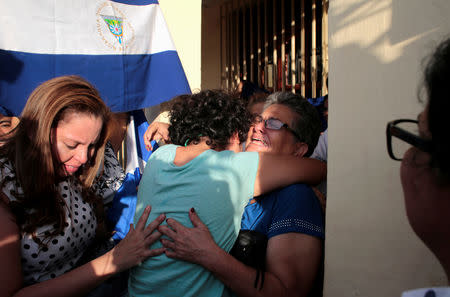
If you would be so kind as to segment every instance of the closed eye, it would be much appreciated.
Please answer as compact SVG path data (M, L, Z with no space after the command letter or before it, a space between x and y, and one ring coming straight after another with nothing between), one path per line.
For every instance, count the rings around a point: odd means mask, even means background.
M74 149L78 146L77 145L73 145L65 144L68 149Z
M7 128L11 127L11 120L3 120L1 121L0 122L0 126L3 127Z

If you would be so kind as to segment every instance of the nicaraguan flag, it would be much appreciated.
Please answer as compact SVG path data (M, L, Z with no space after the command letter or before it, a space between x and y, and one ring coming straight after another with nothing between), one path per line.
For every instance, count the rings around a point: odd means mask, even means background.
M127 154L126 177L121 187L116 194L110 207L107 214L109 222L113 223L115 232L112 239L118 240L123 239L128 232L130 225L133 221L137 199L137 188L147 161L150 156L152 151L147 151L143 140L143 136L149 125L142 110L132 111L130 117L130 122L127 129L126 142ZM152 142L153 151L158 148L157 142Z
M21 112L31 91L42 82L54 77L69 74L76 74L85 78L97 87L106 103L114 112L135 110L158 104L180 94L190 93L190 88L157 0L116 0L112 1L100 0L21 0L19 1L1 1L0 6L0 26L2 30L0 37L0 103L17 115Z

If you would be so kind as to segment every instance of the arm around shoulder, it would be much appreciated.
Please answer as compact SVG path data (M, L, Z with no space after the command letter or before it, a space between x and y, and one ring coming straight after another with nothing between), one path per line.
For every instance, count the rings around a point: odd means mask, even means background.
M259 153L259 161L258 170L255 182L254 192L254 196L257 196L294 183L304 183L312 185L316 185L326 177L327 171L327 167L326 163L310 158L301 158L289 155L279 155L267 153Z

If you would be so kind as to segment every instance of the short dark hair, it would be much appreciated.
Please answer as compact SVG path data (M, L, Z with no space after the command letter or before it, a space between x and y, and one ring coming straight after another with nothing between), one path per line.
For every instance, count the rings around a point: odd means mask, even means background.
M449 89L450 83L450 38L440 43L428 60L424 72L424 82L429 104L428 117L429 130L430 130L432 137L431 141L432 145L432 150L431 154L432 158L432 167L436 168L439 176L450 182L450 139L448 135L449 126L447 120L448 113L450 110L450 93Z
M305 98L300 95L289 92L277 92L268 96L264 109L274 104L278 104L283 105L291 109L297 116L289 125L301 138L296 140L306 143L308 146L308 151L304 156L310 156L313 152L317 144L321 130L321 122L317 110Z
M240 142L245 142L252 119L243 102L239 99L219 90L205 90L196 94L188 95L183 95L176 98L170 112L171 124L169 131L169 136L173 144L182 145L191 142L197 143L201 138L206 136L210 139L207 144L213 149L225 149L234 133L238 133Z

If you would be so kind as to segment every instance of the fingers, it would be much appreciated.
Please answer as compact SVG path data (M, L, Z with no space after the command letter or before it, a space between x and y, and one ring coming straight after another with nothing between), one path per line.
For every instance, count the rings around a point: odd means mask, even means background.
M162 234L160 232L156 231L152 233L152 234L145 238L145 244L148 246L152 245L154 243L159 239L161 238Z
M151 206L146 206L146 207L143 212L141 216L138 221L137 225L136 226L136 230L141 231L143 231L151 210Z
M159 122L154 122L150 124L150 125L147 129L144 135L144 141L147 150L152 150L151 140L159 140L156 138L162 139L165 141L169 141L169 136L168 129L170 125L165 123Z
M189 212L189 217L194 227L199 227L206 226L200 219L195 211L194 207L193 209L192 207Z
M150 125L147 129L144 135L144 143L146 147L147 150L152 150L151 140L152 140L154 133L155 135L156 130L153 125Z
M170 125L165 123L161 123L160 125L160 129L158 131L161 136L161 137L164 141L168 141L169 139L169 127Z
M151 257L160 255L164 253L165 252L165 248L158 248L156 249L149 249L144 252L144 257Z
M176 232L178 232L183 229L188 229L188 228L184 226L180 223L174 219L171 218L166 220L168 226L169 226Z
M166 236L172 239L175 239L177 235L176 232L167 226L165 225L160 225L159 227L158 225L158 230L161 234Z
M160 240L162 244L165 249L171 249L172 251L175 250L176 245L175 244L173 241L169 240L163 238L163 239Z
M174 258L177 259L179 258L176 252L174 252L170 250L165 249L167 250L165 250L165 255L170 258Z
M165 218L166 218L165 214L160 214L157 218L150 223L145 229L145 231L144 233L146 237L150 234L163 222L164 222Z

